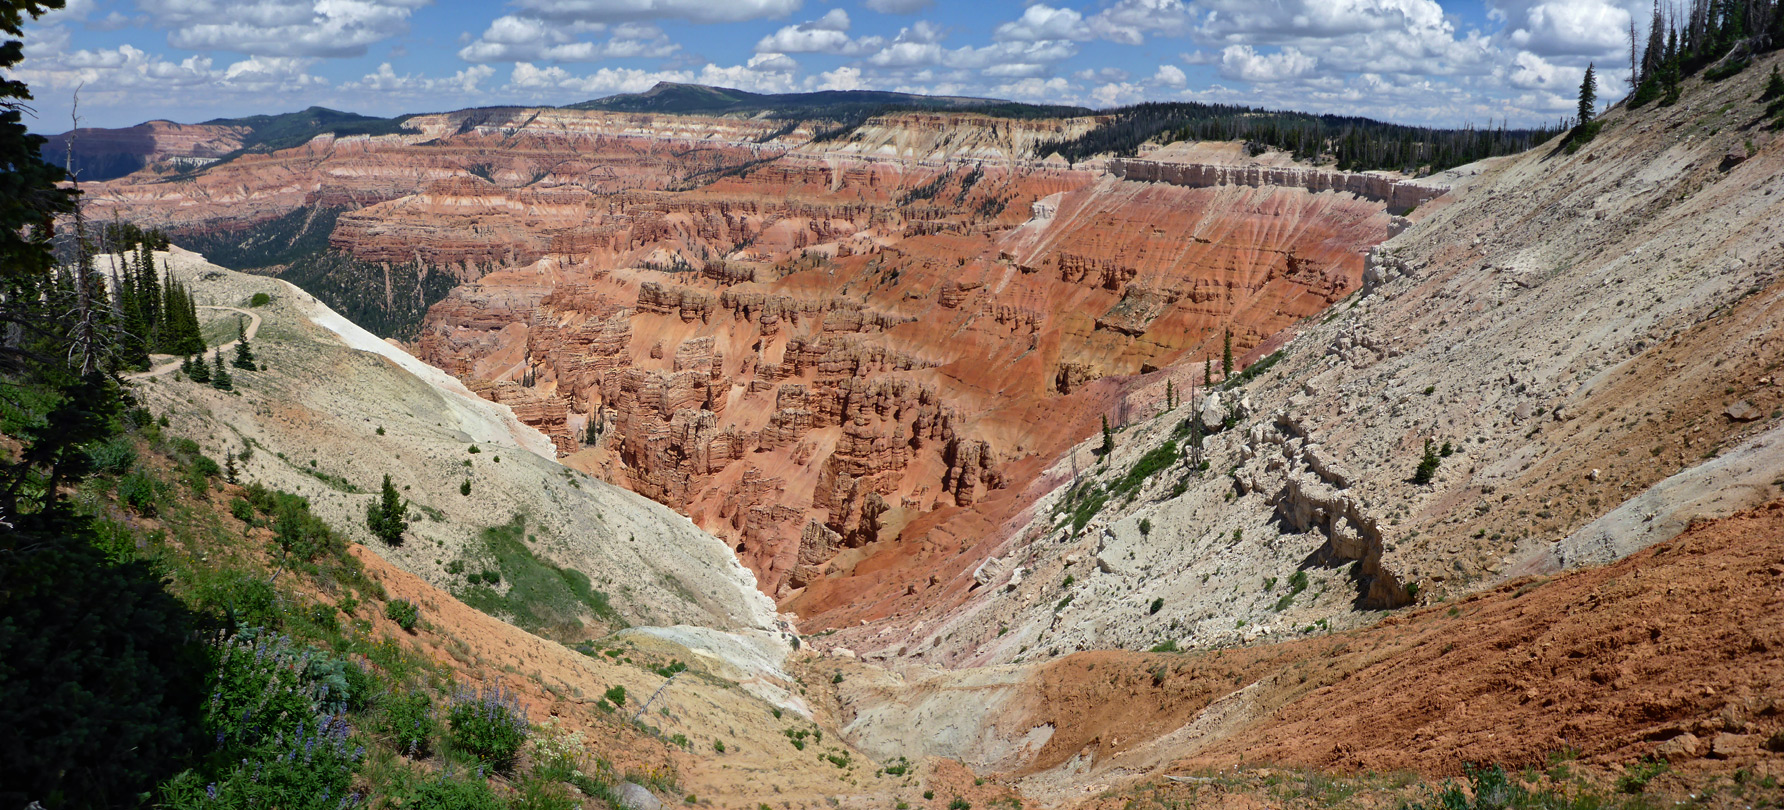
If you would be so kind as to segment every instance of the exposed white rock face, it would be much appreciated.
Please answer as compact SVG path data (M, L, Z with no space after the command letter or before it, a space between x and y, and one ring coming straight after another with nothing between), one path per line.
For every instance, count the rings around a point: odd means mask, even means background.
M238 375L236 396L162 376L138 384L139 394L154 412L168 414L173 434L194 438L216 458L253 444L252 456L239 462L244 480L302 494L331 525L398 565L450 590L454 583L445 566L463 555L477 555L483 530L523 518L529 550L542 559L583 572L628 623L639 625L696 625L723 630L756 629L778 639L784 623L728 548L685 518L650 500L559 466L542 434L517 421L507 407L476 397L451 377L357 327L299 289L283 281L227 271L177 247L166 259L203 305L243 306L256 291L270 294L273 304L255 309L264 319L253 350L271 370ZM387 473L419 516L401 547L384 546L365 530L364 513Z
M1783 151L1762 144L1743 161L1722 164L1739 133L1682 136L1689 112L1671 108L1631 127L1615 112L1596 141L1573 157L1542 150L1445 173L1449 196L1418 206L1407 229L1368 254L1361 290L1301 327L1274 365L1238 390L1198 391L1154 419L1164 376L1136 379L1114 452L1088 468L1066 456L1038 480L1029 512L984 553L1023 575L1014 589L980 587L958 608L896 645L927 664L1017 663L1110 646L1144 649L1167 640L1190 647L1282 638L1373 619L1372 610L1489 586L1517 573L1607 562L1674 535L1693 518L1725 515L1777 496L1768 483L1784 465L1774 402L1779 262L1784 259ZM1144 458L1170 440L1186 451L1176 463L1126 482ZM1704 103L1751 105L1753 88L1716 85ZM1186 182L1244 182L1249 175L1176 167ZM1428 438L1438 459L1429 483L1413 483ZM1188 449L1190 419L1207 434L1200 448ZM1168 168L1129 163L1127 175ZM1090 459L1094 437L1074 457Z
M1232 185L1256 187L1298 188L1316 192L1325 191L1343 192L1386 203L1393 209L1406 210L1444 194L1444 188L1373 174L1339 172L1312 168L1167 162L1138 159L1117 159L1109 161L1109 171L1117 177L1131 180L1157 182L1194 187L1208 187Z

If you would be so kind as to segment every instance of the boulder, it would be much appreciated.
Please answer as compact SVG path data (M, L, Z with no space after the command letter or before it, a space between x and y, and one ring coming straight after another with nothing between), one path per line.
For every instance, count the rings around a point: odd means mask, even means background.
M1226 412L1219 394L1211 392L1205 398L1199 412L1198 417L1205 431L1211 433L1219 430L1223 427L1226 416Z
M1728 759L1737 757L1744 753L1749 753L1749 739L1747 735L1740 735L1724 732L1716 735L1710 744L1711 756L1720 759Z
M636 783L628 782L623 782L615 791L619 806L624 810L662 810L662 804L651 792Z
M1745 400L1741 399L1728 406L1724 413L1730 419L1737 422L1749 422L1757 420L1763 416L1763 412Z
M1701 755L1704 745L1701 739L1690 733L1684 733L1664 742L1656 748L1655 754L1666 759L1670 762L1676 762L1696 758Z
M1747 151L1742 144L1735 144L1728 149L1723 158L1719 167L1720 170L1726 172L1745 162L1749 156Z

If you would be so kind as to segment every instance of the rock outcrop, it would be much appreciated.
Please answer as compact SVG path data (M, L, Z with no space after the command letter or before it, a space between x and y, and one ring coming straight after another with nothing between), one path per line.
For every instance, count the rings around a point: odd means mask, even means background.
M1396 212L1410 210L1445 193L1446 189L1378 174L1341 172L1295 167L1217 165L1134 159L1116 159L1109 162L1109 171L1116 176L1126 179L1202 188L1234 185L1262 188L1297 188L1312 192L1328 191L1349 194L1384 203Z
M339 211L329 249L372 266L419 265L450 274L462 283L433 308L415 343L418 353L546 435L566 461L682 511L737 551L765 591L820 626L886 615L960 590L954 575L981 562L980 539L1033 504L1028 483L1106 417L1124 422L1138 376L1217 356L1227 330L1241 355L1358 287L1367 249L1387 236L1391 221L1376 187L1354 180L1192 184L1133 179L1044 159L1035 146L1085 131L1095 120L1008 120L968 114L900 114L874 118L845 137L814 142L809 128L735 119L510 109L417 116L396 136L316 139L296 149L236 157L174 185L140 173L95 188L105 213L184 232L253 230L309 206Z

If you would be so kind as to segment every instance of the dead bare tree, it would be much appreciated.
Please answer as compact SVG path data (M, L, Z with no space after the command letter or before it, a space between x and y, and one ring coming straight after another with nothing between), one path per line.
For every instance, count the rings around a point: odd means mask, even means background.
M65 145L65 170L69 176L74 194L74 227L75 231L74 272L76 291L75 325L68 353L80 375L84 376L99 370L106 343L102 336L103 327L99 320L100 308L108 303L104 299L105 285L95 269L88 241L78 175L72 161L73 147L79 128L78 105L80 91L85 83L76 87L71 106L71 130Z

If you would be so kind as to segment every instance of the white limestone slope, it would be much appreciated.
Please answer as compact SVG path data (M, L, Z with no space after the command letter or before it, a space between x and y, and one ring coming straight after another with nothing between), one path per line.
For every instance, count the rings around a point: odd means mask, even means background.
M636 625L692 625L724 631L751 629L778 640L788 628L725 544L665 507L556 464L545 436L517 421L508 407L477 398L451 377L361 329L302 291L280 280L231 272L177 248L165 258L202 304L244 306L256 291L270 294L273 303L256 309L264 323L252 347L267 370L235 373L235 393L222 392L169 375L139 382L138 394L153 412L169 416L171 435L195 438L214 459L252 446L249 459L238 463L244 480L303 494L330 524L407 570L449 590L460 583L446 568L461 558L477 571L483 530L523 517L529 550L542 559L585 573L627 622ZM420 515L402 546L388 547L370 537L363 516L387 474Z

